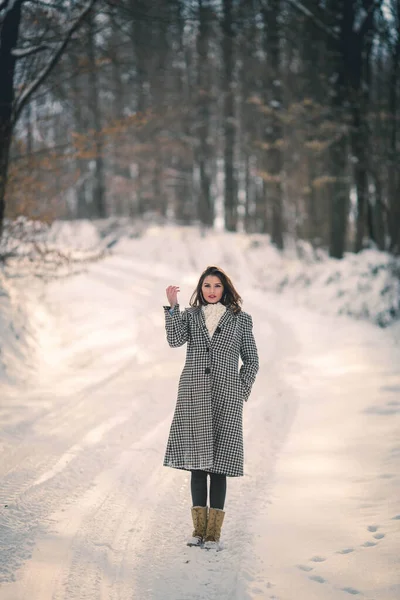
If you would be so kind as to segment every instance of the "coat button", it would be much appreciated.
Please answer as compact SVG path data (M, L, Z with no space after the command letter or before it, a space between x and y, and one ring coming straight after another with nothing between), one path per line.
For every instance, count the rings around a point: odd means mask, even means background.
M211 371L209 367L206 367L205 370L205 374L209 374Z

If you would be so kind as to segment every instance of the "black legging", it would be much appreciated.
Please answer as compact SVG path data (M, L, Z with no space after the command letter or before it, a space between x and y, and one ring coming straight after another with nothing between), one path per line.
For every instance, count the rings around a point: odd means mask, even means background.
M201 470L192 470L191 481L191 490L193 506L207 506L207 475L210 475L210 507L223 510L226 496L226 475L206 472Z

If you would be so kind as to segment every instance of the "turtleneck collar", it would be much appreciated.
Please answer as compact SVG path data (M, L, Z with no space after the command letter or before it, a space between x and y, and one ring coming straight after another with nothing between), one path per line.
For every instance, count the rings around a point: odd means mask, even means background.
M226 307L220 302L210 303L201 307L205 317L205 322L210 336L211 338L221 318L226 311Z

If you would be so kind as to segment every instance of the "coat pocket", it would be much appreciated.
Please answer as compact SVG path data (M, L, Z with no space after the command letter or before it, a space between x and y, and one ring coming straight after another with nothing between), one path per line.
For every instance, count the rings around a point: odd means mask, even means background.
M240 398L242 402L244 402L246 398L246 395L244 387L242 382L238 376L238 382L239 398Z
M242 382L239 377L239 386L241 398L243 402L247 401L250 394L248 390L246 388L243 382Z

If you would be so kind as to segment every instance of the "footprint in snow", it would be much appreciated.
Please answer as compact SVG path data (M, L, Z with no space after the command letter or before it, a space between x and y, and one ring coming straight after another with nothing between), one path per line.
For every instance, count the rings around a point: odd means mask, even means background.
M398 515L397 515L393 517L392 516L392 520L400 520L400 514Z
M298 566L297 564L297 568L303 571L308 572L312 571L313 569L313 567L306 565L299 564Z
M350 594L355 595L362 593L360 592L356 589L351 587L346 587L341 590L344 591Z
M376 532L378 528L379 527L375 525L372 525L368 526L367 530L370 532Z
M327 580L322 577L318 575L312 575L308 577L310 578L309 579L316 582L321 583L327 583Z
M337 551L337 553L342 554L348 554L354 551L354 549L352 548L347 548L343 549L339 551Z
M373 536L374 538L379 540L384 538L385 536L386 535L382 533L378 533Z
M315 556L310 559L310 560L314 562L323 562L327 559L325 557L319 556Z
M372 547L377 545L377 542L367 541L360 545L363 547Z

